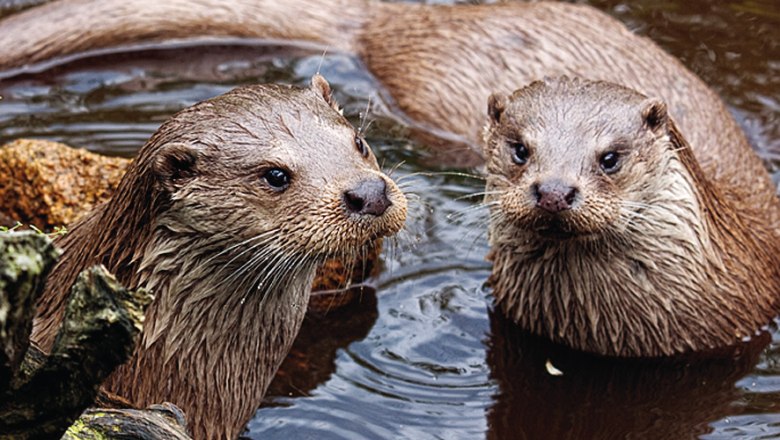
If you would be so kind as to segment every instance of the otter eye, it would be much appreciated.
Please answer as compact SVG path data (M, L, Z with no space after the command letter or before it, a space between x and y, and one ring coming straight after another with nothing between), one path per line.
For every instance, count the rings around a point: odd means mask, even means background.
M528 149L524 142L510 142L509 145L511 149L512 153L512 158L514 162L518 165L524 165L528 160L529 154L530 154Z
M271 168L264 173L263 177L266 181L273 189L278 190L283 190L287 188L290 183L290 177L288 172L282 169L278 168Z
M363 157L367 157L369 153L369 151L368 147L365 142L360 136L356 136L355 139L355 144L357 149Z
M600 166L603 171L608 174L614 173L618 170L620 163L620 156L617 152L613 151L609 151L604 153L599 160Z

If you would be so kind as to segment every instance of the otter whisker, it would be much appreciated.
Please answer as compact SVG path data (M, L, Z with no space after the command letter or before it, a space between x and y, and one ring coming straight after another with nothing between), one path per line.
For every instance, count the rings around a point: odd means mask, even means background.
M401 181L397 182L397 186L402 190L407 188L414 187L425 181L421 179L417 180L405 181Z
M404 164L406 163L406 160L401 160L387 171L386 172L387 175L392 178L393 174Z
M266 245L267 243L266 241L262 241L255 244L247 249L244 250L231 259L222 266L226 268L232 263L247 253L250 253L259 247ZM241 268L235 272L240 272ZM226 280L230 280L229 276Z
M269 249L270 253L260 254L254 257L247 263L246 267L248 267L247 273L256 272L249 285L254 287L254 289L247 289L244 295L240 300L240 304L243 305L251 292L262 291L267 294L273 292L272 288L262 289L263 282L259 282L260 277L265 276L264 280L271 276L275 269L278 265L274 262L283 257L283 253L276 250L278 249ZM267 258L269 254L273 256L271 258ZM264 296L260 301L265 301Z
M323 51L323 52L320 58L316 73L318 75L320 74L323 63L327 53L331 45L327 45Z
M220 256L248 243L263 237L266 237L271 234L278 232L278 229L272 229L249 238L226 248L211 257L202 263L204 266Z
M280 276L275 279L273 278L275 275L283 275L287 270L290 263L299 259L308 257L304 254L292 254L292 256L286 255L287 253L281 250L273 261L271 270L268 273L257 285L257 290L261 289L269 278L273 280L271 284L266 287L268 287L267 291L272 292L276 288L280 278L285 278L287 277Z
M476 197L491 195L502 196L506 194L509 190L495 190L493 191L485 191L467 194L462 196L460 196L454 199L456 201L467 200Z
M272 247L269 247L256 254L251 256L248 260L220 282L216 287L231 283L232 281L236 280L251 269L257 264L267 259L266 258L269 254L273 254L276 250ZM250 250L255 249L259 246L266 245L273 241L268 242L262 242L253 246ZM222 267L228 267L226 264Z
M410 177L424 176L427 177L450 176L470 178L480 180L486 180L487 178L481 175L467 173L463 172L449 171L443 171L439 172L433 171L420 171L413 173L407 174L398 178L396 182L400 184L404 180Z
M639 207L643 208L652 209L657 207L656 205L652 205L647 203L631 201L620 201L621 205L628 206Z
M360 121L360 125L357 130L360 135L364 134L365 130L369 127L364 125L366 120L367 120L371 105L371 94L369 94L367 98L366 108L365 108L364 112L359 114ZM369 123L368 125L370 125L370 121Z
M421 215L425 212L432 212L434 207L433 203L427 199L413 192L408 192L408 191L404 193L407 197L408 204L407 209L409 213L410 220L414 221L419 218L418 215Z
M457 220L465 215L473 212L491 208L491 207L499 205L501 203L498 201L494 201L492 202L481 202L447 214L445 218L448 220Z

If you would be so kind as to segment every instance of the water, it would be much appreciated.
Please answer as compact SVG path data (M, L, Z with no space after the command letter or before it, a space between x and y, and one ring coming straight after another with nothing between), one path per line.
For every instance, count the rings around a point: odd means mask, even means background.
M376 281L377 291L364 293L361 303L322 317L311 316L245 436L252 438L305 438L328 439L385 438L443 439L506 438L536 439L559 438L780 438L780 331L765 333L737 360L639 365L577 355L524 335L490 311L490 295L483 285L488 276L485 212L477 205L483 181L460 175L419 173L430 170L424 152L406 137L406 129L383 115L372 78L349 56L333 54L325 56L291 48L214 46L186 49L151 50L78 61L37 74L18 77L0 82L0 143L20 137L53 139L111 155L132 156L162 121L177 110L245 83L270 82L305 84L318 67L331 82L350 119L359 126L369 98L375 104L366 136L387 168L403 162L396 173L414 194L409 227L384 256L385 269ZM662 1L656 2L595 0L589 3L615 16L641 34L648 35L698 73L721 94L776 178L780 178L780 22L777 1ZM548 362L564 374L553 377L545 366Z

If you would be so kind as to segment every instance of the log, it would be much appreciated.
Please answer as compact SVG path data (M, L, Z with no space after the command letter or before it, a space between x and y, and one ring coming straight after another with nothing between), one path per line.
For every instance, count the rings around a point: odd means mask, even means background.
M146 410L126 408L84 410L95 403L101 384L116 367L128 359L142 329L145 310L153 296L143 289L132 291L125 288L101 265L83 271L71 291L63 322L51 353L47 357L28 342L36 300L59 253L45 235L28 232L0 233L0 356L0 439L43 439L64 437L70 439L115 438L188 439L183 413L171 404L153 406Z
M120 409L89 409L67 430L62 440L130 439L137 440L191 440L185 429L186 423L185 418L181 410L172 404L167 403L160 405L153 405L144 410Z
M44 281L59 256L59 252L45 236L31 233L0 233L0 396L8 390L12 380L27 350L35 304L38 297L43 288Z

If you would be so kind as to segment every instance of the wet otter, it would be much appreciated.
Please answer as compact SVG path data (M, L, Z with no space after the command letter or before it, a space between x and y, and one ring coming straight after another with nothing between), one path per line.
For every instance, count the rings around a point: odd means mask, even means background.
M753 334L780 312L780 207L766 171L759 165L743 170L755 153L741 144L713 147L689 144L669 117L664 102L611 83L562 78L535 82L507 97L496 95L489 100L490 124L486 130L485 153L488 159L487 202L491 208L490 243L494 266L491 281L500 310L526 330L580 350L611 356L640 357L666 356L730 346Z
M325 80L316 75L311 88L268 85L243 87L181 111L160 127L133 161L112 199L78 222L59 243L65 253L50 277L35 322L34 341L48 349L61 316L65 292L78 272L90 265L102 263L126 286L151 288L156 297L146 315L145 331L133 357L110 377L104 387L140 406L169 401L184 409L195 438L235 438L257 408L270 381L290 347L302 321L316 267L328 255L352 256L376 238L396 233L405 221L406 199L393 182L381 172L368 145L336 109Z
M572 75L613 82L663 98L689 141L700 148L721 145L747 145L746 138L719 98L698 78L647 38L636 36L617 21L589 6L547 2L446 6L395 4L365 0L340 0L332 3L313 0L236 0L228 4L220 0L179 0L162 2L147 0L59 0L0 20L0 70L123 45L208 37L212 40L227 37L293 40L358 54L372 74L385 86L406 123L444 139L446 150L454 149L453 142L468 145L454 160L465 166L479 161L481 130L485 124L484 103L492 92L510 93L520 85L546 76ZM742 160L746 172L754 168L759 159L752 155Z

